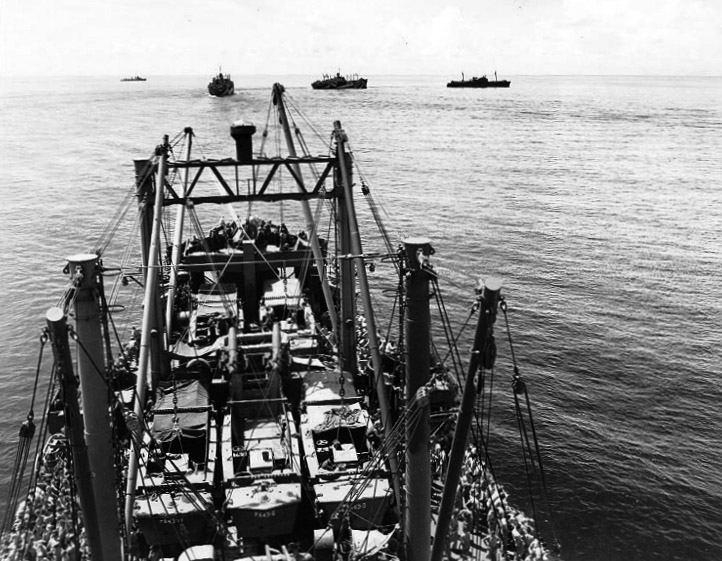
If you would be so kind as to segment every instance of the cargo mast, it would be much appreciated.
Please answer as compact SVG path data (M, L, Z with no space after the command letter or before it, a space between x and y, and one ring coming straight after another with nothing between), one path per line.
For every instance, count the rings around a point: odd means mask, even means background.
M476 394L475 378L478 370L483 364L493 339L493 327L496 317L501 287L501 280L489 277L484 284L479 297L480 309L471 356L466 377L461 406L452 444L442 498L437 521L436 533L434 540L431 561L442 561L448 528L452 517L458 484L465 455L470 428L473 417Z
M155 201L151 236L146 267L142 325L135 398L134 412L138 419L143 419L144 413L146 390L148 385L147 376L150 367L151 343L152 332L156 327L155 323L157 319L155 304L157 299L157 290L160 262L160 237L163 207L164 186L167 164L168 136L165 134L162 146L157 147L160 157L158 167L155 189ZM129 532L132 525L132 517L139 460L136 446L131 446L126 492L125 516L126 528ZM141 439L141 434L134 434L133 438Z
M338 159L346 207L353 260L355 264L367 327L369 347L374 373L374 382L383 424L386 436L390 439L393 427L389 402L382 369L382 364L378 341L376 324L371 299L366 269L353 198L351 181L346 159L346 146L347 136L341 125L340 121L334 121L334 133L337 143L336 155ZM392 473L394 490L397 501L396 505L401 505L400 498L399 473L395 446L389 453L389 461Z
M183 231L185 212L185 205L179 205L176 214L175 226L171 258L171 270L169 279L168 290L165 314L166 334L166 344L170 345L170 341L173 325L173 314L177 281L177 272L180 261L180 255L183 238ZM184 131L186 135L186 161L190 161L192 145L193 133L192 128L188 127ZM189 168L184 168L181 196L185 198L189 182Z
M431 355L429 298L430 278L428 259L431 252L430 240L424 238L411 238L404 243L406 263L406 315L405 320L406 342L406 397L407 411L419 407L418 421L406 425L406 513L404 532L406 560L427 561L430 555L431 495L431 473L429 447L430 433L429 418L429 408L419 402L417 392L429 384Z
M98 527L102 544L102 561L120 561L122 557L118 531L118 506L115 486L107 483L115 480L113 435L110 417L110 398L112 390L106 374L100 318L100 311L98 287L99 263L97 254L80 254L69 258L69 272L75 285L74 306L78 344L77 357L83 408L84 433L92 474L92 487L97 509Z
M97 513L98 509L92 487L92 474L87 447L83 434L83 422L78 399L77 382L73 372L73 364L68 341L68 328L65 314L62 309L53 307L48 310L46 318L54 355L59 384L62 390L66 431L74 466L74 477L90 552L93 559L103 560L103 547L100 535Z
M330 317L334 333L338 333L338 321L329 284L324 260L318 239L316 226L310 206L307 200L302 200L301 203L313 254L317 270L320 277L323 294ZM280 120L283 128L289 154L293 158L298 158L290 128L283 99L283 86L277 82L273 88L273 97L278 108ZM299 187L302 191L303 180L300 167L297 163L292 164Z

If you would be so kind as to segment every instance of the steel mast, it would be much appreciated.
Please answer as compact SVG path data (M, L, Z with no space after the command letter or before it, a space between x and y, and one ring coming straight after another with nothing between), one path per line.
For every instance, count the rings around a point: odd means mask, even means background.
M177 270L180 259L180 253L182 242L185 211L185 205L179 205L176 215L175 226L171 258L171 272L169 280L165 317L166 329L166 345L170 345L170 339L172 332L174 303L177 281ZM184 131L187 137L186 154L186 161L190 160L191 155L193 132L192 127L187 127ZM190 168L185 167L181 195L184 199L188 188L189 174Z
M382 365L375 320L359 231L345 151L347 138L345 131L342 129L340 121L334 121L334 133L337 143L336 155L339 161L339 165L345 198L353 258L355 264L367 327L369 347L374 373L374 381L386 437L391 441L392 425L391 413L383 374L381 369ZM401 504L398 463L395 447L388 452L397 507Z
M421 404L416 394L430 382L430 366L431 362L429 292L431 274L428 265L428 258L431 253L430 241L425 238L411 238L404 243L406 258L406 313L405 320L406 342L406 401L407 411L414 411L414 422L408 422L406 428L406 515L404 532L406 560L425 561L430 557L431 493L431 473L429 447L430 435L430 414L428 406Z
M134 412L140 422L132 437L136 444L140 442L146 397L146 390L148 385L147 376L150 364L151 344L151 333L154 329L156 293L158 281L160 262L160 235L162 224L163 201L169 139L166 134L163 139L163 144L156 149L160 157L157 170L155 201L151 236L145 278L145 290L143 306L143 315L136 388L136 398L134 406ZM131 444L126 493L125 515L126 531L130 531L131 525L139 459L137 446Z
M98 284L98 256L94 254L80 254L68 258L70 274L75 285L74 307L78 340L77 358L83 408L85 441L87 445L90 467L93 473L92 487L97 507L98 526L102 543L104 561L119 561L122 557L118 529L118 503L114 485L108 484L115 481L113 433L110 415L110 385L106 373L102 334L101 329Z
M54 307L48 310L46 316L56 367L56 371L62 391L64 410L66 435L70 444L74 467L74 477L90 552L92 558L104 561L102 541L100 535L95 498L92 483L92 476L87 447L83 434L83 421L78 400L77 383L73 371L73 364L68 341L68 329L64 310Z
M308 200L302 200L301 204L306 222L306 227L309 233L312 251L318 272L320 276L323 294L332 324L333 332L338 334L338 321L329 284L324 260L317 235L317 230ZM284 87L279 83L275 83L273 87L273 97L278 108L280 121L283 129L289 154L292 158L296 159L297 155L286 112L283 97ZM294 162L293 167L298 177L299 183L303 181L300 166Z
M470 426L473 417L476 392L474 379L492 339L493 327L496 317L501 287L501 280L489 277L484 284L479 297L480 307L473 348L467 372L460 410L454 434L441 503L438 515L436 531L434 538L431 561L441 561L453 511L460 474L465 455Z

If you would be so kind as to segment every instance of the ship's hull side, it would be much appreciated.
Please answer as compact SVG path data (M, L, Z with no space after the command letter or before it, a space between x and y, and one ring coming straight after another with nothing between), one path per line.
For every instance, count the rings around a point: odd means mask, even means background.
M327 80L320 80L312 83L312 88L319 90L357 89L367 89L367 85L368 79L364 78L359 78L361 79L346 81L348 80L339 81L335 79Z
M506 88L510 87L510 81L506 80L494 81L480 80L476 81L472 80L466 81L451 81L447 83L447 87L452 88Z

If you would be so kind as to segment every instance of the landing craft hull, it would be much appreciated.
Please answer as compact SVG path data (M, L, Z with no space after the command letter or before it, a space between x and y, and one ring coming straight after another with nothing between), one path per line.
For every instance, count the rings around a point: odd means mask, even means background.
M261 490L258 485L254 485L230 489L227 493L227 511L231 516L239 536L246 538L266 538L291 534L296 522L301 502L301 483L288 483L272 484L270 489Z
M351 528L355 530L370 530L380 526L390 506L392 491L386 478L369 477L361 485L357 479L341 479L334 481L315 483L314 488L318 502L324 513L327 521L337 532L344 519L348 519Z
M156 495L145 497L136 501L134 517L148 545L155 546L171 546L178 543L179 536L184 536L190 546L205 543L211 529L208 509L212 502L211 493L202 493L197 498L186 494L170 493L161 493Z

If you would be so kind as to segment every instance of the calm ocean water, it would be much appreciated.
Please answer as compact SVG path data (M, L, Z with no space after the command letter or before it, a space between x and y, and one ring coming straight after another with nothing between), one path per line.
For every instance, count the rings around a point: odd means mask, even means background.
M477 278L492 274L503 277L517 360L530 391L547 479L551 515L543 526L548 541L557 537L565 560L722 560L721 407L722 233L722 79L649 77L513 77L510 90L446 90L446 77L371 77L368 91L315 93L308 85L313 77L236 77L237 96L218 100L205 95L206 77L150 77L146 83L120 83L118 78L0 79L0 194L0 279L0 333L2 345L0 428L0 508L4 503L19 425L27 415L45 310L55 303L64 285L65 256L90 249L133 181L132 159L147 156L162 137L192 125L206 156L233 156L227 126L242 117L264 126L272 82L281 81L315 126L328 138L334 118L341 120L376 199L382 204L392 236L425 235L433 241L447 306L458 327L466 318ZM513 412L508 358L500 358L496 371L498 421L490 445L498 475L517 505L529 511L524 468ZM501 321L497 333L500 355L508 355Z

